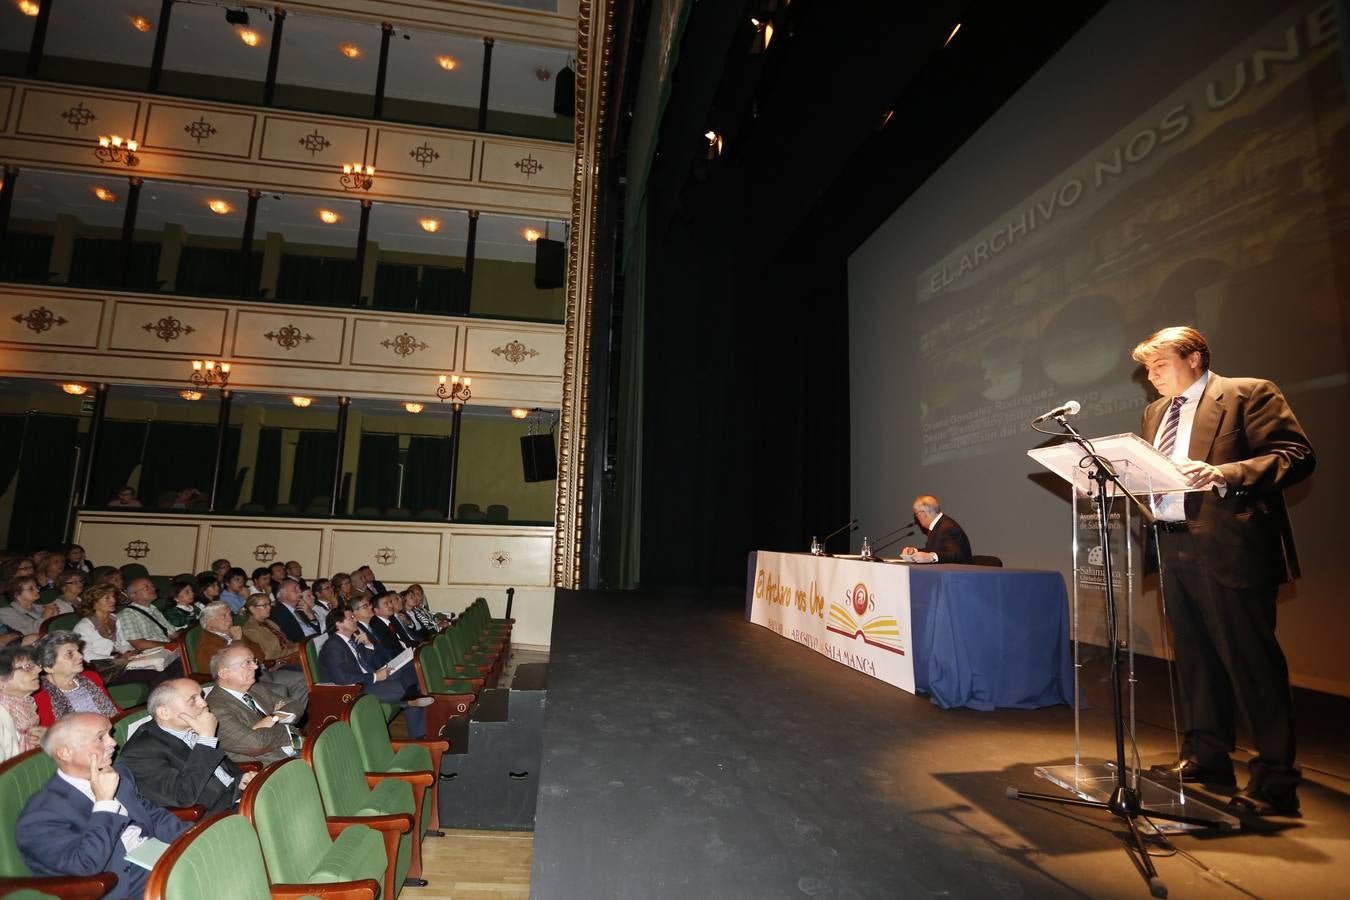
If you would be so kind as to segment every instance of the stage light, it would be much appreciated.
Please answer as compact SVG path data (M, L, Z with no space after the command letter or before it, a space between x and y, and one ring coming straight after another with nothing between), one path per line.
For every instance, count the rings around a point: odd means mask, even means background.
M93 192L97 199L104 202L115 202L118 198L115 193L103 187L94 187Z
M21 0L16 4L18 8L24 15L31 16L37 16L40 11L40 4L34 0Z
M437 64L444 70L451 71L457 68L458 62L453 58L446 55L440 55L436 57Z
M60 386L65 393L75 396L81 396L87 393L88 389L85 385L77 383L64 383Z
M529 242L533 243L537 241L542 237L542 233L536 229L532 228L525 228L522 232L523 237Z
M131 19L132 26L139 32L145 33L151 31L154 26L149 20L142 16L133 16Z
M957 34L961 28L961 23L957 22L947 37L944 43L944 48L948 46Z
M361 50L357 45L350 43L343 43L338 47L341 53L348 58L355 59L361 57Z
M339 221L340 217L336 212L326 209L320 209L317 214L321 221L327 224L333 224Z
M230 213L233 208L229 202L218 199L208 200L208 208L213 212L219 215L225 215Z
M253 47L258 45L260 41L260 36L257 32L247 29L243 29L237 32L240 40L248 46Z
M442 223L438 220L433 218L424 218L419 220L419 224L422 229L429 233L436 233L440 228Z

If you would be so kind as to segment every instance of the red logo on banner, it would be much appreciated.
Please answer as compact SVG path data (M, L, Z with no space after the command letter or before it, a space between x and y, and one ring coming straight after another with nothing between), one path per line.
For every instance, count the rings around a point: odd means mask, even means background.
M868 611L870 595L866 585L862 583L858 583L853 589L850 594L850 598L852 606L856 614L860 616L864 615Z

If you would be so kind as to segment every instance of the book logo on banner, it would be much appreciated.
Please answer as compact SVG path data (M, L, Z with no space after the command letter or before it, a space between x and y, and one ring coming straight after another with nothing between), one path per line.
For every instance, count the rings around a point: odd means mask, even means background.
M863 616L876 607L875 593L870 592L865 583L859 582L846 593L848 604L831 603L826 630L854 641L861 638L865 643L903 656L905 652L900 637L899 623L894 616L878 615L860 622Z

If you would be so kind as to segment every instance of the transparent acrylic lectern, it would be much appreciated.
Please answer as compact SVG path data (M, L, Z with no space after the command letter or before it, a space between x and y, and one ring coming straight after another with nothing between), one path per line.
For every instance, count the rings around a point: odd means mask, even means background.
M1108 647L1105 562L1100 540L1097 487L1092 477L1092 465L1078 445L1070 442L1027 451L1029 456L1072 485L1071 551L1073 562L1071 625L1073 648L1074 763L1070 765L1036 766L1035 774L1085 799L1107 802L1117 784L1116 762L1084 763L1081 730L1083 643ZM1141 517L1136 505L1113 483L1107 483L1107 526L1115 604L1116 634L1124 636L1126 697L1120 715L1125 716L1130 737L1127 779L1144 808L1239 827L1239 820L1186 795L1184 785L1161 783L1140 770L1137 748L1135 713L1134 606L1136 579L1133 524ZM1151 497L1191 490L1173 462L1135 434L1119 434L1090 440L1097 454L1109 460L1123 484L1132 494L1147 503ZM1147 818L1140 825L1158 832L1188 831L1204 827L1183 822Z

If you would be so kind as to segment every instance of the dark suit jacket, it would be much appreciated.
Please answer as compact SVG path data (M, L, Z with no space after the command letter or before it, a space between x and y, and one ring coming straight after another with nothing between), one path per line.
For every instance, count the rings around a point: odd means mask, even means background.
M1315 467L1314 449L1277 386L1266 380L1250 378L1228 378L1212 373L1196 409L1187 456L1218 467L1229 485L1225 497L1212 490L1187 494L1184 506L1189 528L1216 581L1227 586L1239 588L1266 587L1298 577L1299 571L1292 530L1281 490L1307 477ZM1141 433L1150 443L1156 435L1170 400L1162 397L1145 408Z
M944 512L928 535L924 550L937 554L939 563L957 563L966 564L970 563L972 556L971 546L967 536L958 522Z
M400 626L387 623L377 616L370 621L371 628L379 635L386 649L398 648L396 653L400 653L408 647L415 647L418 643Z
M397 702L415 685L415 671L412 664L405 666L392 676L381 681L375 681L374 672L383 664L374 650L356 645L361 661L360 665L340 635L332 634L319 652L319 669L324 680L339 684L359 684L367 692L386 702ZM408 714L420 713L420 710L409 709ZM361 671L362 664L367 671Z
M217 735L221 749L235 762L256 761L265 766L290 756L282 749L291 746L290 732L280 722L265 729L253 730L252 726L258 722L261 715L218 685L207 697L208 706L218 719ZM280 697L269 687L257 683L247 691L266 712L272 711Z
M206 808L204 818L231 808L238 796L238 785L243 773L227 756L224 750L200 744L190 748L179 738L165 731L153 720L141 726L128 741L117 761L132 771L144 796L158 805L168 807L184 807L202 803ZM224 785L214 773L220 765L235 779L231 786Z
M382 666L403 651L403 646L382 623L377 617L372 617L370 623L360 623L359 626L371 640L378 666Z
M138 825L145 836L171 842L189 826L148 800L138 790L134 776L119 763L117 769L121 777L115 796L126 810L127 815L93 811L93 802L55 774L29 800L17 821L16 839L21 855L33 874L39 876L91 875L110 870L119 877L109 898L138 898L142 896L150 872L125 860L125 848L120 839L121 832L130 824Z
M290 640L296 644L301 644L307 636L303 630L297 616L285 604L278 601L271 609L269 616L272 621L276 623Z

